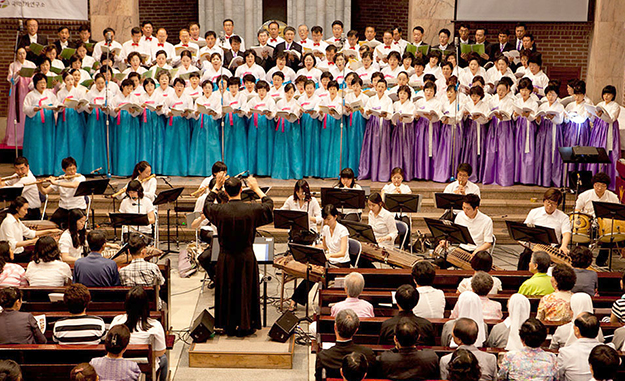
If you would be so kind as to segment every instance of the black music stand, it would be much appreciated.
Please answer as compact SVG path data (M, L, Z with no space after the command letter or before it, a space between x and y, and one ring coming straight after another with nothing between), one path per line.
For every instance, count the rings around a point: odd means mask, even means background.
M4 208L6 208L6 202L10 202L14 200L19 196L22 194L24 187L5 186L5 187L0 188L0 199L4 204Z
M89 218L89 214L91 211L92 222L92 226L95 227L95 212L91 208L93 197L96 195L103 195L107 189L110 179L108 178L103 178L99 179L93 179L87 180L80 182L74 194L74 197L87 196L89 197L89 200L87 208L87 222Z
M260 197L251 189L244 189L241 194L241 201L254 201L260 199ZM272 187L260 187L261 191L266 194L268 193L271 188Z
M467 227L456 224L448 220L433 219L429 218L423 218L429 230L436 241L444 240L453 244L469 244L473 245L475 244ZM448 250L445 247L443 260L447 263Z
M601 147L576 146L574 147L559 147L558 149L564 165L562 172L561 184L563 196L562 209L565 212L566 196L567 193L566 188L565 173L569 172L568 167L569 164L580 164L599 163L603 164L612 163L605 149ZM571 187L569 181L569 188ZM579 194L579 187L577 190Z
M357 240L361 242L369 243L373 244L377 246L378 244L374 234L371 226L365 223L353 221L345 220L341 220L340 224L344 225L348 229L350 237Z
M306 297L308 298L309 293L310 275L311 265L326 266L327 260L323 249L310 246L297 244L293 243L289 243L288 246L295 260L301 263L306 264L307 268L306 273L306 290L307 288ZM309 317L309 304L307 299L306 306L305 317L299 320L304 321L312 322L312 318Z
M604 218L611 219L611 232L609 254L609 270L612 271L612 256L614 240L614 220L625 221L625 205L618 203L613 203L593 201L593 207L597 218Z
M160 192L156 198L153 203L154 206L176 202L184 190L184 187L174 188L170 189ZM173 252L170 247L170 213L171 207L168 207L167 212L167 234L168 244L167 249L161 257L169 253Z
M435 204L438 209L448 210L450 214L452 223L454 218L454 209L458 210L462 210L462 208L465 196L460 194L439 192L435 194ZM441 217L445 218L447 212Z
M418 194L386 194L384 200L387 208L390 212L399 213L400 215L405 212L408 213L417 213L421 211L422 195ZM412 255L411 229L412 225L412 215L410 215L409 220L410 222L408 232L407 232L410 250Z
M135 226L147 226L151 225L148 219L147 214L131 213L110 213L109 216L111 221L111 225L114 227L129 226L129 234L130 232L130 227Z
M550 246L551 244L558 243L558 238L553 228L541 226L529 225L518 222L506 220L507 229L512 238L517 241L523 241Z
M300 243L302 242L296 242L291 238L293 237L292 233L302 231L309 231L309 217L308 213L304 211L292 210L288 210L274 209L274 227L278 229L289 229L289 234L290 242Z
M321 188L322 208L329 204L341 209L342 215L344 208L353 209L365 209L365 192L364 190L348 188Z

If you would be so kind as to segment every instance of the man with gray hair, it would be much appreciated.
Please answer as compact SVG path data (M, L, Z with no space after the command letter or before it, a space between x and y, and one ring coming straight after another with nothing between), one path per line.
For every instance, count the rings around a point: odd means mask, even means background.
M352 272L346 276L344 282L344 287L347 297L344 301L336 303L331 310L331 316L336 317L339 312L345 309L350 309L355 312L357 316L361 318L370 317L374 317L374 310L372 304L364 300L358 299L363 290L365 285L364 278L359 272Z
M374 369L375 356L373 352L370 348L354 344L352 339L359 327L359 318L353 310L349 309L344 309L337 314L334 327L336 342L334 346L330 348L322 350L317 355L315 367L315 376L316 380L321 380L327 378L342 378L340 374L343 358L347 355L353 352L361 353L365 355L370 369Z

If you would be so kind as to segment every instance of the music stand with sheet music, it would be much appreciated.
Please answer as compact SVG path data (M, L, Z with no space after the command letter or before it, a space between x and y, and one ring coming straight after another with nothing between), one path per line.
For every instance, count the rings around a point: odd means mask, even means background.
M352 238L358 241L378 245L377 241L374 234L371 226L365 223L353 221L345 220L341 220L340 223L345 226L348 230L350 238Z
M165 190L159 193L153 203L154 206L176 202L184 190L184 188L182 187ZM167 245L167 249L163 255L173 252L170 247L171 242L170 241L170 215L171 207L168 207L167 212L167 238L168 240ZM158 248L159 242L156 242L157 248Z
M573 147L559 147L558 150L562 159L564 166L561 177L561 190L563 194L562 211L565 211L566 203L566 181L565 174L569 172L568 167L569 164L587 164L591 163L602 164L612 163L605 149L601 147L581 146L575 146ZM577 188L576 197L580 194ZM570 181L569 183L569 189L570 187Z
M558 243L558 238L553 228L541 226L529 225L520 222L505 220L509 234L515 241L523 241L550 246L551 244Z
M384 200L388 211L401 214L406 213L410 213L409 220L408 240L411 254L412 254L412 242L411 237L412 217L412 213L417 213L421 211L422 195L418 194L386 194Z
M321 192L322 208L329 204L333 205L338 209L340 208L342 215L343 213L344 208L353 209L365 209L365 191L361 189L343 188L321 188Z
M621 221L625 221L625 205L618 203L611 203L605 202L593 201L593 206L595 213L596 218L604 218L611 219L611 229L609 253L609 270L612 271L612 256L614 240L614 221L617 220Z
M95 226L95 213L91 209L92 202L95 195L103 195L107 189L110 179L108 178L103 178L99 179L93 179L87 180L80 182L74 194L74 197L88 196L89 200L87 208L87 222L89 219L89 215L91 211L92 218L92 226Z
M453 193L447 193L439 192L435 194L435 204L438 209L452 210L452 214L454 209L462 209L463 204L465 196L466 195L462 195Z
M109 217L111 221L111 225L116 228L124 226L128 226L129 230L127 231L130 233L132 229L137 230L133 226L147 226L151 225L148 219L148 214L130 213L110 213ZM123 232L122 234L122 242L123 240Z
M308 298L309 290L311 265L316 265L326 267L327 259L323 249L310 246L293 243L288 244L289 249L295 260L306 265L306 297ZM299 320L302 321L304 320L312 322L312 318L309 317L309 306L307 301L306 306L305 317Z
M309 223L309 218L308 212L296 210L288 210L274 209L274 227L278 229L289 229L289 242L298 243L307 243L305 242L298 242L295 237L299 235L294 233L303 231L310 232Z
M423 218L427 226L436 241L444 240L453 244L467 244L476 245L473 240L467 227L462 225L459 225L447 220L443 220L427 218ZM447 250L445 247L444 256L444 260L447 261Z
M241 194L241 201L254 201L260 199L260 197L251 189L244 189ZM270 191L271 187L260 187L261 191L266 194Z

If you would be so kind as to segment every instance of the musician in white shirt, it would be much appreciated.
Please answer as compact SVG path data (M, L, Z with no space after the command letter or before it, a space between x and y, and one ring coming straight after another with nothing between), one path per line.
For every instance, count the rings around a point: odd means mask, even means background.
M470 164L466 163L461 163L458 167L457 172L456 181L448 184L444 190L444 193L451 193L463 195L470 194L474 194L481 198L481 194L480 189L476 184L468 180L471 175L473 170Z
M395 240L398 236L398 232L393 214L385 209L385 205L381 195L375 191L369 196L368 203L369 208L368 223L372 228L375 237L378 244L382 246L393 247Z
M152 224L154 224L156 220L155 215L155 209L150 199L144 196L143 186L139 180L132 180L126 188L126 197L122 202L119 208L119 213L131 213L147 215L148 221L151 225L143 226L125 226L121 229L123 233L128 233L132 231L137 231L144 234L152 234Z
M68 227L61 235L58 242L59 250L61 253L61 258L63 262L71 264L75 262L77 259L82 257L86 246L86 234L85 227L87 219L86 215L81 209L74 209L69 212L68 219Z
M41 220L41 201L39 197L39 192L35 184L37 180L30 170L27 158L23 157L17 157L14 162L14 166L15 174L5 181L0 179L0 187L23 187L21 194L28 201L29 207L28 212L24 218L24 220Z
M543 207L532 209L528 214L524 222L526 224L530 224L538 226L553 228L560 243L559 251L567 255L569 254L568 246L571 240L571 226L569 218L565 213L557 209L562 199L562 193L557 189L552 188L545 192L543 198ZM518 270L529 270L529 265L533 251L527 248L519 255Z
M321 208L316 198L312 197L309 185L306 180L302 180L297 181L294 187L294 194L288 197L284 204L280 209L283 210L289 210L304 211L308 213L309 217L309 228L314 231L318 231L317 226L323 222L323 218L321 216Z
M460 248L470 253L475 253L479 251L487 251L491 248L493 241L493 223L491 218L479 211L480 199L476 194L468 194L463 201L462 211L455 218L455 224L467 227L475 244L460 244ZM441 241L440 245L447 245L447 241Z
M58 208L51 217L50 220L63 228L66 227L69 210L74 209L80 209L84 211L87 209L87 204L84 196L74 197L76 190L81 182L87 179L82 175L77 173L77 165L75 159L71 157L63 158L61 163L62 169L65 174L59 178L49 177L48 180L51 185L44 187L40 182L38 185L39 191L44 194L48 194L54 191L58 191L60 196Z
M610 177L603 172L599 172L593 176L591 181L593 188L580 194L576 202L575 211L585 213L595 217L593 201L616 203L620 203L616 194L608 190L607 189L610 184Z

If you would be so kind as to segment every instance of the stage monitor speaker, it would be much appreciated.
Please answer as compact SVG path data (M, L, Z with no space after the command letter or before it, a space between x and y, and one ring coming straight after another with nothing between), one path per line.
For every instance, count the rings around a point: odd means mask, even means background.
M292 312L286 311L278 318L274 324L269 332L269 336L270 336L272 340L284 343L286 342L293 332L295 328L299 322L299 319Z
M214 318L207 310L203 310L201 314L196 318L191 328L190 333L191 338L195 342L204 342L208 340L214 332Z

